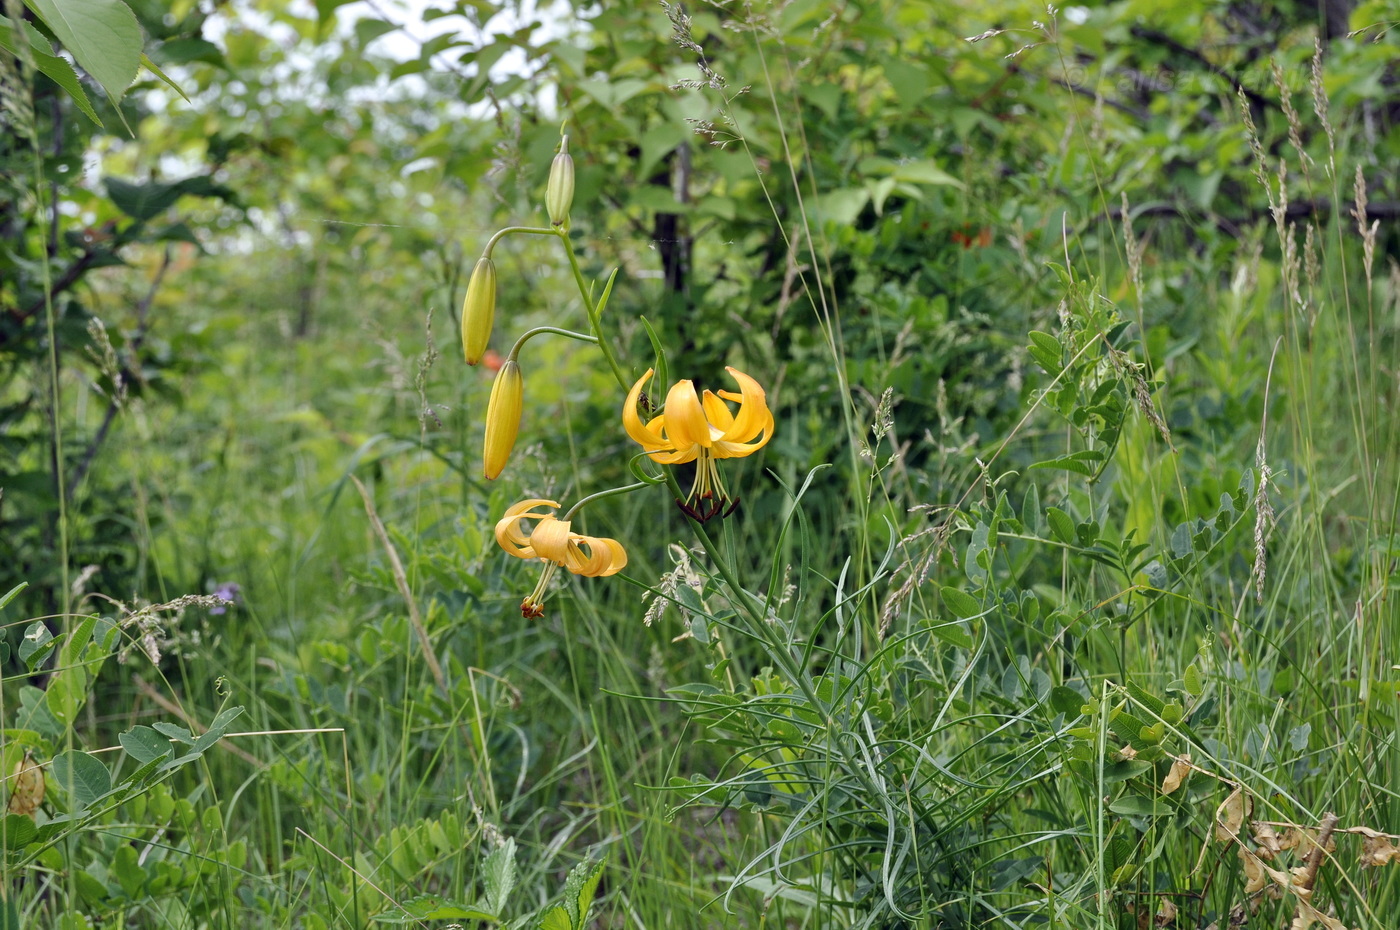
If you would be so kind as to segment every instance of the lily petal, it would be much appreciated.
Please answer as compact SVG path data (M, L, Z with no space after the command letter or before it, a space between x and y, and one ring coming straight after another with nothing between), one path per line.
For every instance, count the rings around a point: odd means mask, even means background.
M707 449L711 443L710 427L706 419L705 412L691 380L687 379L676 382L668 392L666 400L666 435L677 452L698 445Z
M637 413L637 408L643 388L655 372L649 368L644 375L634 383L625 401L622 416L624 428L628 436L649 452L666 451L672 447L659 428L653 429L654 420L644 426Z
M559 508L559 504L554 501L539 499L528 499L512 505L495 525L495 536L498 543L507 553L518 558L527 559L539 557L532 543L533 532L524 532L522 522L527 519L539 521L551 521L555 519L552 514L531 512L537 507Z
M746 443L752 440L767 428L767 432L771 433L772 416L767 405L765 392L758 382L746 374L732 367L726 367L728 372L740 386L742 392L737 397L731 392L721 391L719 396L739 401L739 411L722 437L725 441ZM768 441L765 435L764 444Z

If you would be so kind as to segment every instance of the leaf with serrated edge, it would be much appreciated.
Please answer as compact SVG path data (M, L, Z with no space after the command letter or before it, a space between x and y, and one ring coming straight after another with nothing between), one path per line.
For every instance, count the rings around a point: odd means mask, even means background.
M130 7L118 0L25 0L25 4L47 25L57 39L104 89L113 102L119 102L139 71L144 39L138 22Z

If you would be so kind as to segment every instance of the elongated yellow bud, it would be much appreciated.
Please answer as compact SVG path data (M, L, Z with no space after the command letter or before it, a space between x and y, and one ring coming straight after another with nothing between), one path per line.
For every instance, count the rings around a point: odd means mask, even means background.
M463 305L461 325L464 355L468 365L476 365L484 353L491 334L494 320L496 299L496 274L493 262L488 257L482 257L476 264L470 277Z
M494 479L503 471L517 438L523 403L523 381L519 364L513 359L508 359L498 372L493 385L487 409L483 455L484 474L487 479Z
M546 192L546 207L551 224L555 226L567 226L575 188L575 176L573 160L568 152L568 136L564 135L561 142L561 150L555 157L552 164Z

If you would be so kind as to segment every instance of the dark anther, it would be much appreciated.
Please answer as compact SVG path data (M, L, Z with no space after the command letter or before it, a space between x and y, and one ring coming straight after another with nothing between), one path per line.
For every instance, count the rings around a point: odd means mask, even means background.
M724 512L722 516L726 518L731 515L738 506L740 501L740 499L736 497Z

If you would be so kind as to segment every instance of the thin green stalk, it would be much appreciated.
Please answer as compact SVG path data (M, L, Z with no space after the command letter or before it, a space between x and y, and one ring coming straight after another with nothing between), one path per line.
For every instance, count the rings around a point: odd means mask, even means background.
M571 242L567 232L560 229L553 231L563 243L577 285L584 303L591 327L598 338L598 344L610 366L615 378L624 392L629 391L631 387L609 343L603 336L599 308L592 300L587 283L584 278Z
M516 361L525 343L532 337L543 334L554 334L596 344L600 342L599 337L551 326L542 326L529 329L519 337L508 354L508 361Z
M501 229L491 237L483 251L483 257L490 258L495 247L501 239L510 234L553 235L558 232L552 227L543 228L535 227L513 226Z

